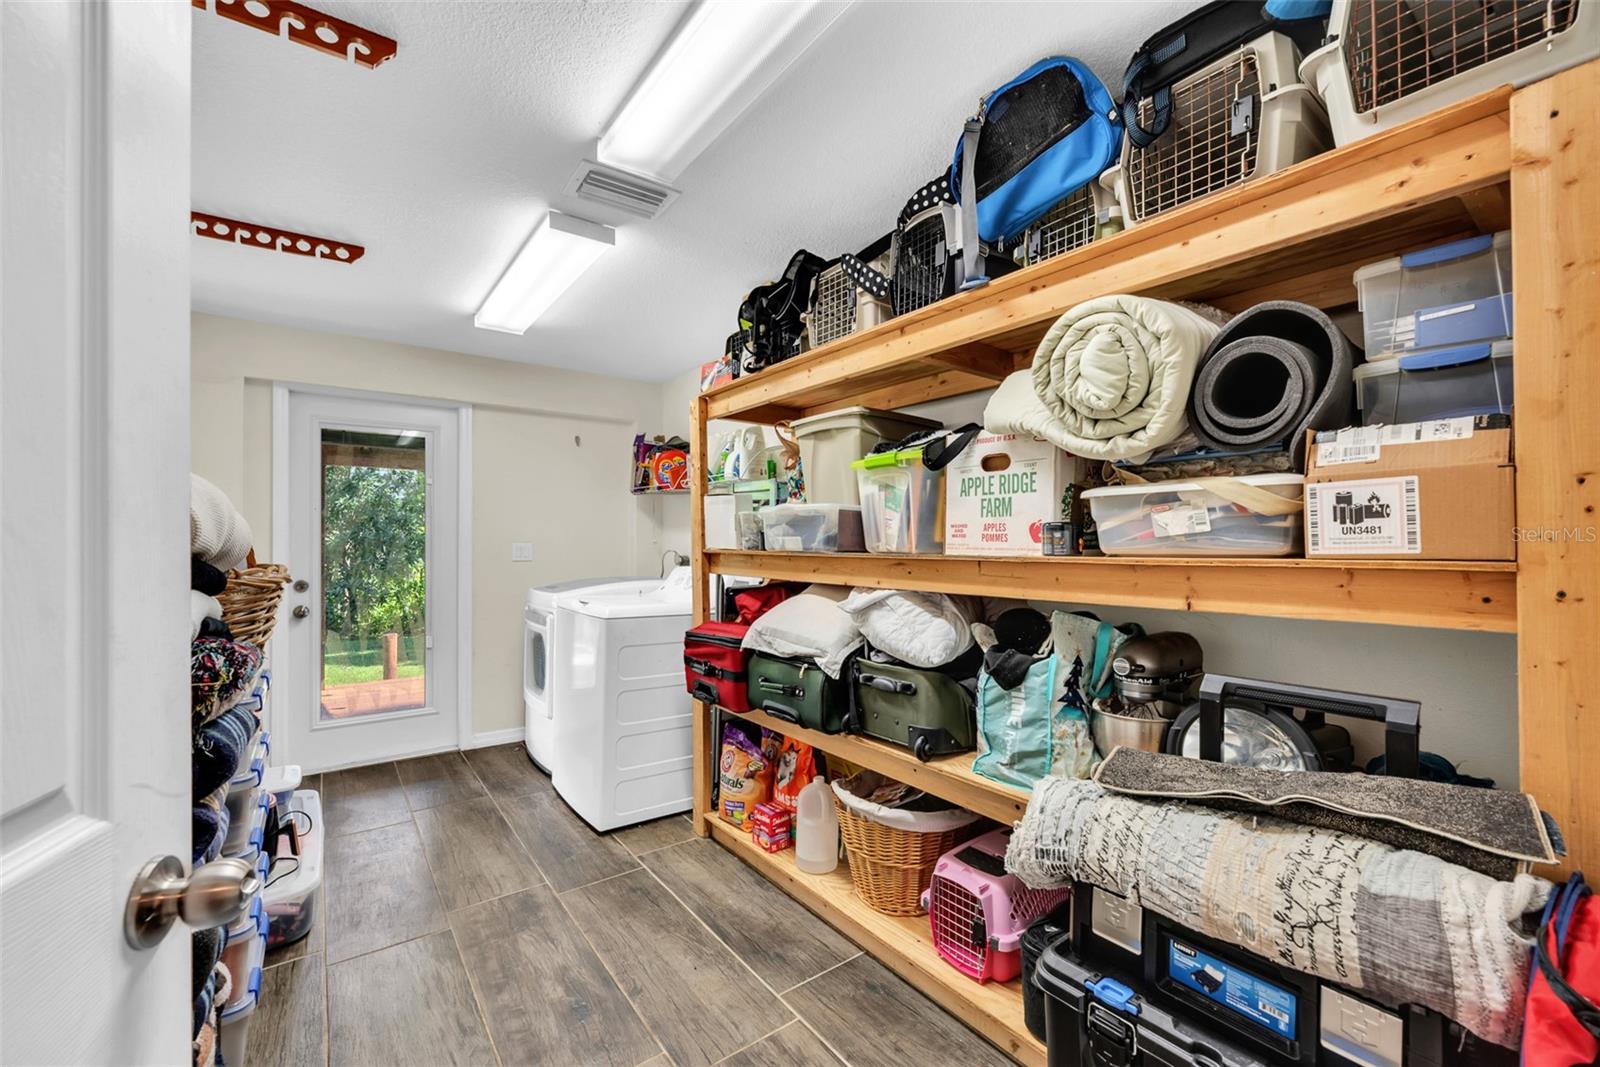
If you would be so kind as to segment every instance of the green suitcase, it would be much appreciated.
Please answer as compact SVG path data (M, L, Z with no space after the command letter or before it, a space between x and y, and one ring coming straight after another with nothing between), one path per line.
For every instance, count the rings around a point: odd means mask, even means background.
M840 679L831 679L810 660L782 658L759 652L752 655L747 670L747 689L750 707L809 729L831 734L842 732L849 707L850 685L848 674Z
M895 664L879 663L862 658L854 661L852 670L855 701L854 729L863 734L908 747L919 760L926 761L934 756L972 751L977 746L974 695L958 681L942 673Z

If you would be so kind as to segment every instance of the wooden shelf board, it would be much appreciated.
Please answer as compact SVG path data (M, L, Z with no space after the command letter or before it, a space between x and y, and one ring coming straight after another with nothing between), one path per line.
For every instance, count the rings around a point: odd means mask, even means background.
M868 907L853 891L845 863L827 875L809 875L796 868L792 849L770 855L751 841L750 836L710 814L703 823L716 840L795 899L1020 1063L1040 1067L1046 1062L1046 1047L1027 1031L1024 1021L1020 979L1007 983L978 983L963 975L936 954L926 916L900 917L886 916Z
M991 365L993 347L1015 354L1025 351L1060 312L1086 299L1117 292L1172 296L1232 295L1229 306L1268 291L1323 293L1320 299L1347 302L1351 291L1339 277L1347 267L1472 227L1472 204L1461 200L1506 182L1512 165L1508 132L1509 87L1501 87L1237 188L1212 195L1116 235L823 346L755 375L724 384L703 395L706 418L753 418L783 410L812 411L875 396L881 406L894 407L935 398L924 388L905 388L941 375L942 396L992 387L992 378L958 369ZM1312 275L1310 290L1296 279Z
M972 772L973 753L968 753L934 758L927 762L918 761L908 748L852 734L827 734L807 729L759 711L739 712L721 708L722 713L747 720L810 745L824 752L886 775L1007 825L1011 825L1022 817L1029 795L1028 791L998 783Z
M840 585L909 589L1069 603L1501 632L1516 630L1516 564L1511 562L1386 561L1303 559L1103 557L983 557L721 551L705 553L711 572Z

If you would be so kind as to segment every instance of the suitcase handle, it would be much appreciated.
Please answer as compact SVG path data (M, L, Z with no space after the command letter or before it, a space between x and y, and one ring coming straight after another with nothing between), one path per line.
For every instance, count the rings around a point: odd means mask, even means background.
M917 692L917 686L910 681L894 679L886 676L876 675L863 672L858 675L859 683L881 691L904 696L915 696Z
M763 700L761 706L763 710L774 717L796 725L802 725L800 714L796 709L770 700Z
M729 670L715 666L708 661L694 658L685 653L684 664L694 673L729 681L742 681L746 676L745 672Z
M690 689L690 695L695 699L714 704L719 703L720 695L715 686L703 680L697 680Z
M803 699L805 694L804 687L795 685L787 685L765 677L757 677L756 686L764 692L774 693L786 696Z

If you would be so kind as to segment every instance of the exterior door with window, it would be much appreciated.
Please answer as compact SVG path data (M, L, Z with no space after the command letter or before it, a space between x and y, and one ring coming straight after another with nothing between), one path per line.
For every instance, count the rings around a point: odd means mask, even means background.
M288 397L290 570L297 580L289 594L288 661L275 689L274 735L281 755L313 772L452 748L458 744L458 665L457 660L459 471L459 410L289 390Z

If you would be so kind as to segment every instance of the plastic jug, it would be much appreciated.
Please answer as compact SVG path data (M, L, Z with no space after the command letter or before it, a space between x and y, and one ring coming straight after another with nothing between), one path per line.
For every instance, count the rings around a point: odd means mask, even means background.
M825 874L834 870L838 862L839 827L831 787L819 778L815 778L799 792L797 799L796 830L796 864L801 871L813 874Z

